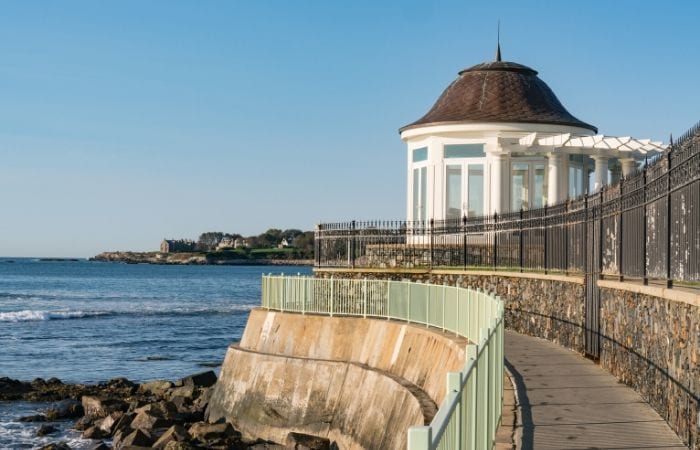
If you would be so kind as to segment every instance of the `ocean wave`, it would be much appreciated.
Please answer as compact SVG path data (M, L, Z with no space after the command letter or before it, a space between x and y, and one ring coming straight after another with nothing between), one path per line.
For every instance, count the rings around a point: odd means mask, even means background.
M60 310L55 311L37 310L26 310L6 312L0 312L0 322L21 322L77 319L114 316L188 316L217 315L230 314L234 315L247 313L250 309L259 305L242 304L227 307L217 308L185 308L165 309L123 310L119 311L113 310L104 311Z

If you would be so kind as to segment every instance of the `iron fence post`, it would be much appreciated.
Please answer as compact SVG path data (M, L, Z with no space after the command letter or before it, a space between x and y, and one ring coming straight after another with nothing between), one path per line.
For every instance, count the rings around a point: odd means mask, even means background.
M544 216L542 220L543 222L543 242L544 264L544 273L547 274L548 272L548 256L547 258L548 248L547 241L548 235L547 231L548 227L547 218L547 204L544 207Z
M622 177L619 182L618 205L618 233L617 239L618 261L618 273L619 281L624 281L623 262L623 253L622 249L623 243L623 218L624 214L623 207L623 191L624 177Z
M666 198L666 204L667 208L666 215L666 229L667 233L666 240L666 287L669 288L673 287L671 261L672 221L671 192L671 155L673 151L673 142L671 141L669 149L666 155L667 161L666 183L667 187Z
M493 236L493 265L494 271L497 270L498 250L498 241L497 237L498 237L497 229L498 213L494 213L493 220L492 230Z
M522 273L524 270L524 254L523 247L524 243L523 232L524 227L523 224L523 210L521 206L519 213L519 258L520 272Z
M356 230L356 222L354 219L351 223L351 228L350 232L351 234L351 238L349 242L350 248L349 255L351 268L353 269L355 268L355 264Z
M466 270L467 267L467 218L465 214L462 219L463 233L463 265Z
M434 225L434 219L431 218L429 222L429 251L430 249L429 256L429 267L432 268L434 264L434 235L433 231Z
M643 284L648 286L647 259L647 168L647 164L645 159L645 164L642 172L643 180L643 200L642 204L643 208L643 237L642 241L643 259L642 263L643 267L642 276L643 274Z

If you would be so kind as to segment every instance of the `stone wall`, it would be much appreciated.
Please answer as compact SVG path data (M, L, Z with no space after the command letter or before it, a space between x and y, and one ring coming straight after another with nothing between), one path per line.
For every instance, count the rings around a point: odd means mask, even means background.
M509 276L505 274L440 270L429 271L398 271L389 269L385 271L334 271L316 270L315 275L322 278L336 277L340 278L409 280L484 290L494 292L504 299L506 311L505 319L506 327L520 333L547 339L582 353L584 349L584 290L583 279L576 277L553 276L525 274L513 274Z
M626 384L632 387L659 412L686 443L692 443L696 449L700 448L698 432L698 413L700 406L700 307L681 301L676 301L637 292L607 287L601 287L601 365ZM603 283L610 285L618 283Z
M700 301L700 295L676 289L670 290L602 280L598 284L601 288L601 366L641 394L693 450L700 450ZM350 270L317 269L315 275L319 277L344 277L376 279L408 280L483 289L494 292L505 300L505 322L508 329L524 334L547 339L580 353L584 352L585 287L582 278L555 275L487 272L483 271L380 269Z

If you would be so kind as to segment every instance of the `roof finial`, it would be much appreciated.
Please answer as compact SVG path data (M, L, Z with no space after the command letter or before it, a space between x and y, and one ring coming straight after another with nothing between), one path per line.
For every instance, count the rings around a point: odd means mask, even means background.
M497 45L496 58L496 62L501 62L501 58L500 41L500 20L498 21L497 36Z

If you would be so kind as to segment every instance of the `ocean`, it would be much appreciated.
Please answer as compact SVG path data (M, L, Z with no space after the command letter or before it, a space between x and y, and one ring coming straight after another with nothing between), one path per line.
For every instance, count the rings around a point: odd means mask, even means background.
M23 380L56 377L67 383L97 383L117 377L126 377L135 382L162 378L171 380L212 368L217 371L229 344L240 340L250 309L260 304L260 280L263 273L310 273L310 267L266 266L180 266L134 265L84 261L44 261L26 258L14 259L0 258L0 375ZM32 436L36 424L21 424L15 419L46 407L42 404L0 402L0 448L33 448L44 442L66 439L76 448L89 448L89 442L78 439L79 435L66 430L60 435L40 439Z

